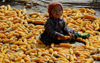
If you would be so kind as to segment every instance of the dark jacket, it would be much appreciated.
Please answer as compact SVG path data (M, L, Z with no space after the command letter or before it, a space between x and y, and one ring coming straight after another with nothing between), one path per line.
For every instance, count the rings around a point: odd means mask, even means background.
M42 33L40 39L43 43L44 41L44 44L49 45L52 43L56 43L57 44L63 42L62 40L58 40L58 36L59 34L68 35L69 31L74 31L74 30L68 27L65 23L63 18L61 17L58 19L56 19L52 17L50 17L47 21L45 25L45 30L43 34Z

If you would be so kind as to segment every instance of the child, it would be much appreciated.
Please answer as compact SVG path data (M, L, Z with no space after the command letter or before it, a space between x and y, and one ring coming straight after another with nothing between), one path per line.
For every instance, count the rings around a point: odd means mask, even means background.
M50 4L48 10L49 15L49 19L47 21L45 25L45 30L43 34L42 33L40 39L44 44L49 45L51 45L53 43L57 44L61 43L70 42L70 39L65 39L65 35L67 35L71 37L72 37L76 36L77 39L77 36L75 32L73 29L68 27L65 23L63 18L61 17L63 13L63 7L61 3L57 2L54 2ZM58 40L58 38L61 38L61 40Z

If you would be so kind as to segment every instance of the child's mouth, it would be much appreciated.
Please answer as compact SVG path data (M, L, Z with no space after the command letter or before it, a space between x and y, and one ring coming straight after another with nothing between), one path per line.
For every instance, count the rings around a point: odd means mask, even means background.
M60 14L55 14L58 16Z

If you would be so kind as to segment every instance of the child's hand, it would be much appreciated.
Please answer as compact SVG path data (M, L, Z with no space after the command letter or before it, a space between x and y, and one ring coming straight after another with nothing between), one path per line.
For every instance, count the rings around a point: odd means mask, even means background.
M70 33L69 34L69 35L72 39L74 36L74 34Z
M72 39L74 37L75 31L73 30L71 31L69 31L69 35Z
M65 36L63 34L59 34L58 37L59 38L61 39L59 40L65 40Z

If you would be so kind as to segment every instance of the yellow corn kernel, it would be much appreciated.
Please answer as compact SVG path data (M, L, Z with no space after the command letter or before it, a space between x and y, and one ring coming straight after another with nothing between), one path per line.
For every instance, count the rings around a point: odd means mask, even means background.
M0 34L0 38L6 38L5 34L1 33Z
M11 6L9 5L7 5L7 10L11 10Z
M89 59L89 61L88 59L86 63L91 63L95 60L92 58Z
M60 43L59 46L61 47L65 47L70 48L72 46L68 43Z
M53 53L53 49L51 47L49 50L50 55L51 54Z
M29 15L37 15L39 13L35 12L33 13L29 13Z

